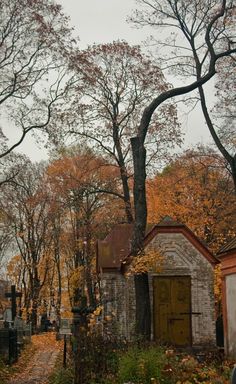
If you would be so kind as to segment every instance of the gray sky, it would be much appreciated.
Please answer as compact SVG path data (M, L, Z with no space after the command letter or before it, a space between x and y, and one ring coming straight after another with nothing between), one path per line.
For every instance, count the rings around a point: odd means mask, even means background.
M131 10L135 8L135 0L57 0L63 7L64 13L70 16L71 21L71 25L75 27L75 33L80 39L79 47L83 49L94 43L103 43L111 42L118 39L125 40L131 44L139 44L147 38L152 31L151 29L136 29L126 22L127 16L131 14ZM190 146L200 142L205 143L209 141L210 137L199 109L186 116L181 116L182 126L186 139L186 145ZM39 160L46 157L46 149L39 149L34 145L31 137L28 137L21 146L20 151L25 153L30 156L33 160Z

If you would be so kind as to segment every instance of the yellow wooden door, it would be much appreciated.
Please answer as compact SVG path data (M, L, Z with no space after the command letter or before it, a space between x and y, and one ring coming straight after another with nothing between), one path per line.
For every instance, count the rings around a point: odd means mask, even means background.
M171 345L182 346L186 346L191 344L191 282L189 276L176 276L174 277L154 277L153 281L154 307L153 313L154 315L154 335L155 339L162 343Z

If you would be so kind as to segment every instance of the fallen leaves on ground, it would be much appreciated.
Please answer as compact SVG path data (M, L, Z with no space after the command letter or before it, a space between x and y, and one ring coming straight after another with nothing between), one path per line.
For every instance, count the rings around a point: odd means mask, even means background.
M6 371L8 371L4 373L3 379L6 383L13 384L29 384L33 383L46 384L49 375L53 369L56 359L62 347L62 341L57 341L55 334L56 333L50 332L37 335L33 335L31 340L31 344L27 345L21 354L17 362L11 367L6 367Z

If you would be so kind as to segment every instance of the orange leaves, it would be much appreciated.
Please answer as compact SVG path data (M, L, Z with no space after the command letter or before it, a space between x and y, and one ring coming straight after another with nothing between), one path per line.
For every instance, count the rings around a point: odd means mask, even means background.
M222 281L221 270L220 265L219 265L215 267L214 282L214 291L215 299L216 303L221 303L222 299ZM216 308L217 310L219 309L217 308Z
M236 218L235 197L229 175L224 167L225 165L223 160L215 154L199 151L188 151L174 162L165 168L162 173L158 175L147 183L148 206L148 219L149 223L155 223L159 221L162 216L169 215L175 219L188 225L200 238L204 239L213 251L217 251L226 238L232 234L236 226Z
M100 157L98 157L91 153L88 148L86 153L86 150L79 154L64 155L60 159L56 160L49 165L47 172L49 179L53 186L58 192L62 193L72 189L80 188L99 181L104 180L109 180L112 176L116 178L117 172L114 166L109 165Z
M32 338L32 343L34 347L38 350L40 349L41 350L52 348L53 349L60 350L62 343L60 340L56 340L56 336L54 332L47 332L49 333L45 333L37 335L33 335Z

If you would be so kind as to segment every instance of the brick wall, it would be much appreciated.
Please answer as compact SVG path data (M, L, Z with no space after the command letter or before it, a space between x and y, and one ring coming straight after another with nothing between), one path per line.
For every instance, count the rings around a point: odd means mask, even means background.
M172 276L174 275L179 276L183 275L191 276L191 300L192 312L201 314L192 316L192 339L193 345L214 345L216 341L215 330L214 287L214 272L212 266L198 250L181 234L158 234L148 246L153 249L158 248L164 255L164 260L161 273L155 275L155 272L151 273L149 277L150 285L150 297L153 298L152 285L152 277L157 275Z
M152 281L154 276L191 276L191 298L192 312L201 314L192 316L192 339L193 345L197 346L206 345L210 346L215 344L214 294L213 293L213 269L209 262L200 253L182 234L158 234L151 242L147 248L156 249L160 249L164 257L161 272L156 273L155 269L149 273L149 284L150 290L151 308L153 308L153 286ZM109 272L102 275L102 284L104 311L104 317L112 318L105 325L106 331L109 333L120 335L130 340L134 336L135 316L135 296L134 285L132 276L126 277L118 272L113 273Z
M135 295L133 277L126 277L118 272L103 273L101 282L102 294L102 301L104 309L103 312L103 320L105 320L104 330L106 334L115 335L123 337L128 340L134 335L135 319Z

